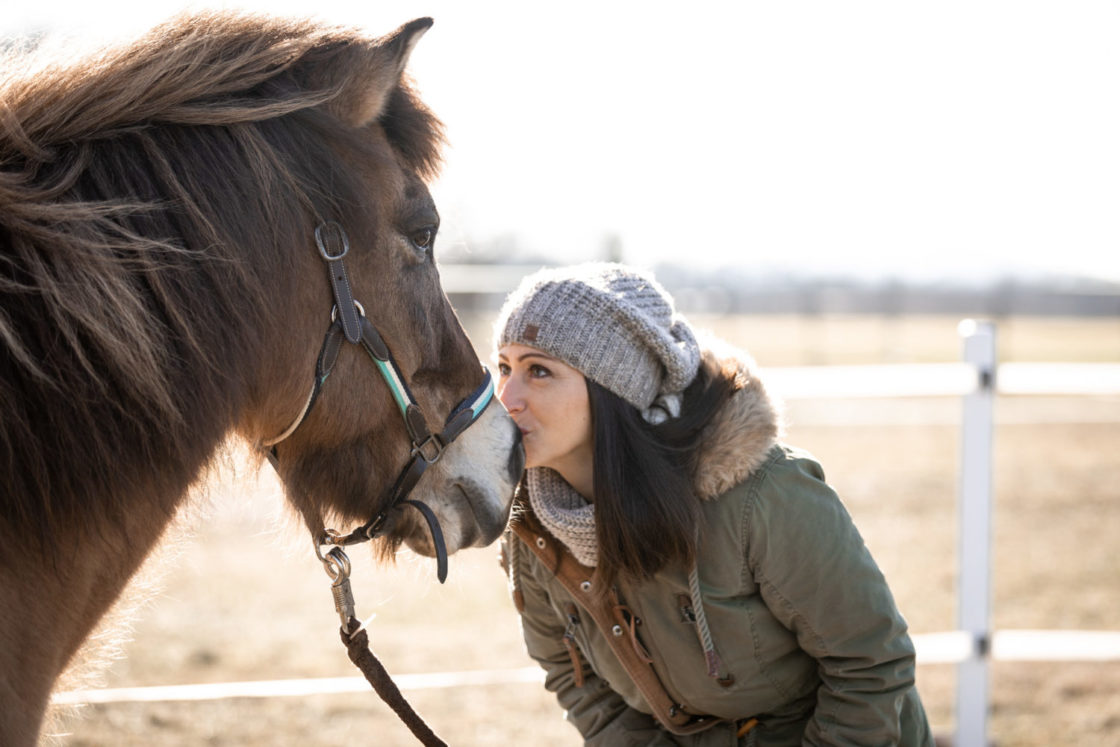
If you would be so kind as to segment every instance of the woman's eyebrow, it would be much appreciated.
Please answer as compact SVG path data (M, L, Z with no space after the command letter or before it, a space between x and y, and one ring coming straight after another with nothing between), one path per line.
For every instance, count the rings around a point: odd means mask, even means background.
M531 352L520 355L517 359L519 363L531 358L540 358L546 361L555 361L559 359L544 353L538 352Z
M522 362L528 359L537 358L552 362L558 361L559 359L555 357L539 351L530 351L515 357L516 362ZM496 360L500 363L509 361L509 356L499 353Z

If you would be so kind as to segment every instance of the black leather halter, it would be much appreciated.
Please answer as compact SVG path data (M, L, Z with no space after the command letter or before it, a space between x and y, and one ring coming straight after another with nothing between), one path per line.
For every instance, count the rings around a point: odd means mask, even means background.
M428 524L437 556L437 574L441 584L447 576L447 552L441 529L433 511L425 503L407 497L428 467L438 461L449 444L479 418L493 398L494 390L491 374L483 367L484 377L482 383L453 409L439 434L430 432L423 413L405 382L391 353L380 335L366 317L363 307L353 298L343 259L349 251L348 237L340 225L332 220L316 228L315 237L320 254L328 266L335 303L317 361L311 391L301 413L282 434L261 444L274 468L279 469L276 445L293 434L310 412L335 364L343 343L360 344L377 366L401 412L411 440L411 457L392 488L390 506L347 535L328 529L318 540L319 545L349 545L374 539L387 532L386 521L391 511L403 503L418 508Z

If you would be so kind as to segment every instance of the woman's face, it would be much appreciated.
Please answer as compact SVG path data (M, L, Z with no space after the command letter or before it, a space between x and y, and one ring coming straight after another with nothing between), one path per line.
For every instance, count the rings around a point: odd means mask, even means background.
M578 370L537 349L519 344L511 344L499 349L498 361L499 377L497 388L498 396L516 422L522 434L526 457L526 467L548 467L557 471L575 487L583 475L590 475L592 467L592 424L585 378Z

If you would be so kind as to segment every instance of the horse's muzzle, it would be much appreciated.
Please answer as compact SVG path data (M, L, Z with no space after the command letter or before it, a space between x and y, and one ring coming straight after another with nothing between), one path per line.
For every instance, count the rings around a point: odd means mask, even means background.
M508 470L511 482L516 485L520 480L524 467L526 458L520 430L511 420L511 424L515 435L515 442L511 450L509 459Z

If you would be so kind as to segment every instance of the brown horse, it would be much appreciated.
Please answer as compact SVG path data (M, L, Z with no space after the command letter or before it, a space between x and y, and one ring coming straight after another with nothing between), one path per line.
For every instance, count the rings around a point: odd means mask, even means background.
M438 165L442 128L401 76L407 56L431 20L419 19L382 38L295 21L218 14L181 17L130 43L72 62L11 55L0 69L0 745L34 744L54 681L158 540L184 498L229 434L262 448L286 434L274 456L287 496L317 538L327 522L361 523L382 512L383 551L404 543L429 556L437 549L423 517L409 505L391 505L396 477L414 456L415 431L445 429L444 417L484 382L484 372L440 286L432 251L439 218L425 184ZM429 457L432 463L411 493L438 516L448 551L493 542L504 526L523 458L513 421L497 406L480 411L461 437ZM395 371L415 401L405 420L392 390L362 346L333 341L336 363L326 383L316 366L333 314L377 330L395 359ZM341 254L343 234L349 239L346 289L334 290L324 255ZM317 246L316 228L328 227L327 247ZM313 383L320 396L306 410Z

